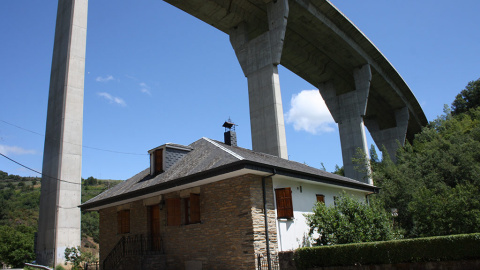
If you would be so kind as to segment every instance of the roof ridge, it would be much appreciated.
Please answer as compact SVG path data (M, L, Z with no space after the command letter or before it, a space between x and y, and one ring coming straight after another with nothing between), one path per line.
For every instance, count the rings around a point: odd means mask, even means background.
M238 154L232 151L210 139L205 137L202 138L209 142L215 146L228 153L234 157L240 160L244 160L245 158Z

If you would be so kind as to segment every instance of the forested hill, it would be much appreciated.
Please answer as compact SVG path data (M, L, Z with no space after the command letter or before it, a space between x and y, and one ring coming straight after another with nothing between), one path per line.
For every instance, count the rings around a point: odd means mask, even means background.
M13 266L23 266L23 261L34 261L34 235L37 230L37 226L39 211L39 204L41 184L41 178L37 177L24 177L9 174L0 170L0 262L5 262ZM82 179L82 203L109 188L121 182L118 180L99 180L93 177L90 177L86 179ZM82 213L82 241L89 239L98 242L98 212Z

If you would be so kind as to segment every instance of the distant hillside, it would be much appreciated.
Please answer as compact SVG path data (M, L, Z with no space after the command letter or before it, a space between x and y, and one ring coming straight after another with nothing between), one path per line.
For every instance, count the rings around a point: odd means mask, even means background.
M20 261L34 260L34 235L37 229L41 183L41 178L37 177L23 177L16 175L11 175L0 170L0 262L9 262L10 265L15 266L15 260L12 260L9 250L22 250L25 252L19 252L21 258L16 258ZM86 247L98 246L98 212L87 212L82 214L82 244ZM105 190L114 186L121 182L121 180L100 180L92 177L86 179L82 179L82 203L96 196Z

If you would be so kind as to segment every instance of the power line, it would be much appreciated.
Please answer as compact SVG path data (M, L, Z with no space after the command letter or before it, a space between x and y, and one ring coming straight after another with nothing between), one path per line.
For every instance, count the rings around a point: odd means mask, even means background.
M46 175L25 165L22 164L10 158L2 153L0 153L0 155L13 162L27 169L39 174L48 178L63 182L74 184L81 185L81 183L78 183L65 180L60 179Z
M77 144L66 141L63 141L63 142L74 145L78 146L82 146L83 148L94 149L92 150L102 151L120 154L137 155L143 155L141 156L148 155L148 154L133 153L127 152L118 151L105 149L87 146L85 145ZM45 137L45 135L16 125L0 119L0 122L2 122L9 125L28 132L41 136ZM47 138L49 140L53 140L58 141L58 140Z

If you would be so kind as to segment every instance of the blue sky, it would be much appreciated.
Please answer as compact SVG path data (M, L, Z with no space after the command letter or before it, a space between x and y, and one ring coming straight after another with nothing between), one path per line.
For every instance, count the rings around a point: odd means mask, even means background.
M202 137L223 140L222 123L230 117L237 125L238 142L241 147L251 148L247 87L247 80L243 75L227 35L160 0L90 0L87 37L84 119L82 176L106 179L127 179L149 165L147 150L169 142L187 145ZM480 0L447 1L443 0L401 1L369 0L356 1L334 0L334 4L374 43L393 65L408 84L423 108L429 121L442 114L444 104L450 104L467 83L480 77L479 18ZM1 0L0 10L0 153L41 172L48 93L57 1L13 0ZM336 164L342 164L338 129L314 92L315 88L281 66L279 70L285 118L289 158L321 169L322 162L328 171L333 171ZM0 170L24 176L37 175L0 156ZM368 145L374 142L368 137Z

